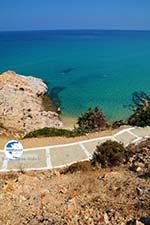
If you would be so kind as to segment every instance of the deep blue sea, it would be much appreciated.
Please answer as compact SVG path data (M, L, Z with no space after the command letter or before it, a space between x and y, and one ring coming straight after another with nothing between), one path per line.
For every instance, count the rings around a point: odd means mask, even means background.
M130 113L128 106L131 102L133 92L138 91L144 91L150 95L150 32L146 31L113 31L83 30L77 31L35 31L13 32L0 32L0 73L10 69L20 74L36 76L42 78L48 85L49 89L49 93L52 98L59 105L60 103L64 114L68 116L77 116L82 112L86 111L89 107L93 107L99 105L105 114L109 121L121 119L125 119Z

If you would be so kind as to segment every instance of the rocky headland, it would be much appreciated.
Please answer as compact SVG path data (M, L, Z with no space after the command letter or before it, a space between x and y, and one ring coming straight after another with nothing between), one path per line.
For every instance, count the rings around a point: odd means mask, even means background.
M53 110L53 106L52 102L48 99L47 94L48 87L41 79L30 76L19 75L12 71L8 71L0 75L0 134L23 135L28 132L45 127L49 127L62 128L63 124L59 118L59 115Z

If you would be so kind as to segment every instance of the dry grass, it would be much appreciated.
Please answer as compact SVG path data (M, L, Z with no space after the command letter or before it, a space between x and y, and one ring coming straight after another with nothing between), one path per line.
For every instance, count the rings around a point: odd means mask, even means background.
M102 220L104 212L111 209L116 210L123 218L130 218L148 215L147 209L137 208L138 202L138 198L136 188L139 184L144 187L148 188L150 184L147 180L138 178L135 174L130 172L127 168L122 166L111 169L92 168L89 162L84 162L75 164L63 170L58 170L41 172L13 173L4 174L0 176L0 182L3 183L0 193L3 198L0 204L0 223L3 224L13 225L28 224L32 225L43 224L56 224L60 225L65 224L74 224L76 217L80 220L80 224L98 224L96 221Z

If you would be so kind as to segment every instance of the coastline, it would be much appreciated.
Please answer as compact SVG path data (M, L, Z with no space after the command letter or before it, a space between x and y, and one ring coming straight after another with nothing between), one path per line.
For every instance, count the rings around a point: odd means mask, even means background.
M53 101L49 95L45 95L42 97L43 103L42 102L43 106L43 107L46 112L51 111L58 113L60 119L63 124L65 129L67 129L72 130L76 124L78 117L74 117L70 115L69 117L69 115L65 115L62 110L59 114L58 111L59 108L57 108L54 100ZM61 105L60 108L61 110Z
M1 130L1 136L11 137L13 138L18 136L20 131L23 133L24 126L22 129L19 124L23 117L17 122L18 113L20 112L20 114L24 113L24 110L30 108L27 111L27 118L29 117L30 121L24 119L24 123L31 124L26 132L30 132L30 129L40 129L40 126L32 126L34 121L38 115L37 113L34 115L31 114L33 108L33 111L41 112L43 117L39 118L38 123L41 122L41 128L48 126L48 121L50 117L49 113L52 113L52 120L51 124L55 127L55 123L53 124L53 120L58 119L63 124L63 128L67 129L72 130L76 124L77 118L66 115L62 112L59 113L55 102L48 94L48 87L43 80L35 77L26 77L23 75L19 75L12 71L8 71L1 74L0 84L2 88L5 88L3 93L1 89L1 95L3 95L0 100L1 100L3 106L1 109L1 115L3 115L3 111L6 103L10 106L16 110L14 115L14 111L11 111L10 117L9 115L1 116L1 123L5 129L4 134ZM11 122L14 121L14 116L16 121L14 126L11 127L10 124L6 126L6 122L9 118ZM3 98L8 95L8 92L11 93L4 103ZM11 101L12 97L14 99L13 104ZM45 123L43 121L44 118L46 118ZM11 88L10 90L9 84L11 84ZM15 108L13 105L15 101ZM17 128L15 131L13 127ZM10 111L9 107L7 111ZM17 96L15 99L14 95ZM17 129L19 129L19 133L18 131Z
M77 117L73 117L66 115L63 114L63 111L61 115L60 113L60 118L62 122L64 125L65 129L67 129L72 130L76 124L77 120Z

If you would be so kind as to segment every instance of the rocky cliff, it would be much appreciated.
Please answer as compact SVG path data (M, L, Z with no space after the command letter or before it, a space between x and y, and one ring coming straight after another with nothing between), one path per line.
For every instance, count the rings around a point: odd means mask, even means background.
M61 128L63 125L59 118L58 114L55 112L49 111L48 108L52 107L52 102L48 101L45 107L44 100L47 93L47 87L45 83L40 79L34 77L28 76L28 77L16 74L15 72L9 71L0 75L0 124L1 130L6 131L13 134L24 134L30 131L46 127L50 127Z

